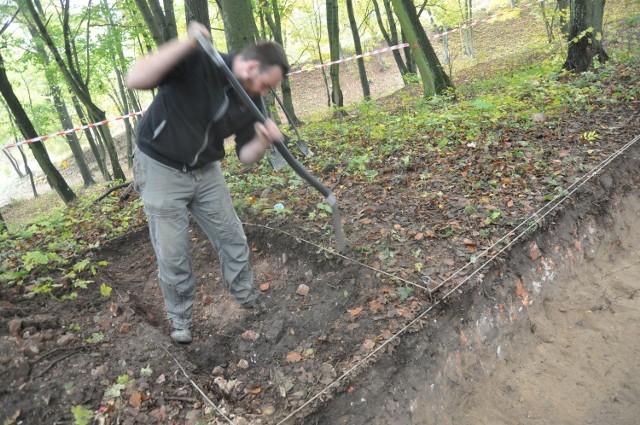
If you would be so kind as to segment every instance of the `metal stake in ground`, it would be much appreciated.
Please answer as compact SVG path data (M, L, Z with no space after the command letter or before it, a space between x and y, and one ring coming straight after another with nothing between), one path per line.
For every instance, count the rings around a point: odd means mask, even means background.
M344 252L346 249L346 240L343 231L336 199L331 190L323 185L304 168L292 155L288 150L282 141L274 141L274 145L278 151L295 172L323 195L332 209L333 225L339 252ZM215 64L220 68L242 100L251 111L259 122L264 123L266 118L251 99L217 51L205 37L199 34L195 37L203 49L210 57Z

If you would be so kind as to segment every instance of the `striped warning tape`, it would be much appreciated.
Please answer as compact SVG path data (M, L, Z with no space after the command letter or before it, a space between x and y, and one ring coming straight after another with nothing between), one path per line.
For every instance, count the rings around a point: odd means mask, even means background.
M37 142L42 142L50 138L59 136L103 125L120 120L127 119L139 115L143 115L145 111L143 110L94 123L33 138L5 145L0 150L5 150L27 144ZM370 51L359 55L354 55L334 61L294 71L287 74L289 76L311 71L336 64L352 61L360 58L373 56L409 47L409 42ZM429 39L434 40L441 37L497 18L510 13L530 7L546 0L536 0L511 9L506 9L493 15L468 23L462 24L452 29L436 34L430 36Z
M3 150L31 143L38 142L42 142L50 138L63 135L72 133L90 128L92 128L107 124L113 122L130 118L134 116L140 115L144 114L145 110L131 113L110 119L105 120L61 131L54 133L25 140L16 143L8 144L2 147L2 151Z
M349 56L338 60L316 65L291 72L287 74L289 76L311 71L336 64L343 63L366 57L368 57L404 48L409 47L410 43L402 43L400 44L356 55ZM521 5L512 9L506 9L493 15L468 23L464 23L452 29L436 34L429 36L429 40L435 40L441 37L479 24L484 23L510 13L530 7L540 2L544 2L546 0L535 0L535 1ZM414 43L414 48L418 45Z

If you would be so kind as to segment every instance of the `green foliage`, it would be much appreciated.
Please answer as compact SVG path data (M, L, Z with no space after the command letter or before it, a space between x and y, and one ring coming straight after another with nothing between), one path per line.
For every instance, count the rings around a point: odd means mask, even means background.
M124 207L118 205L116 197L107 197L97 208L90 199L81 199L71 208L54 210L47 216L28 226L0 236L0 285L10 285L21 286L33 295L47 295L62 299L73 299L77 297L77 290L87 290L94 281L100 267L104 267L107 263L95 258L89 251L100 246L102 242L124 233L133 226L139 226L145 222L138 201ZM101 284L101 295L108 296L108 286Z
M96 333L92 333L91 337L86 339L85 342L90 343L95 343L100 342L105 339L103 338L105 337L103 333L99 332L94 332Z
M93 418L93 412L80 405L78 406L72 406L71 409L74 419L74 423L77 425L88 425Z
M404 286L406 287L401 287L397 288L398 295L400 300L404 301L410 297L413 293L415 289L411 286Z
M111 287L103 283L104 284L101 284L100 290L101 296L105 297L109 297L111 295L112 289Z

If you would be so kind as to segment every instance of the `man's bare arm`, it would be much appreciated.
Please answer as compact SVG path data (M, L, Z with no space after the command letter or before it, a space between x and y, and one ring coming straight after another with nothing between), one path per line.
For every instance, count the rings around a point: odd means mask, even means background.
M127 87L131 89L150 89L158 86L164 78L182 59L199 46L195 38L195 34L203 34L206 38L210 39L210 35L204 26L195 22L190 22L188 29L188 38L184 41L176 39L170 41L159 47L157 51L137 61L131 68L126 78Z

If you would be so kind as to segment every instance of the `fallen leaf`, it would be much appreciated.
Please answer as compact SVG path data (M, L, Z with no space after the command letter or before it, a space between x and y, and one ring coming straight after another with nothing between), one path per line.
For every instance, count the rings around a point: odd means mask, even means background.
M289 363L293 363L298 362L302 360L302 356L296 352L292 351L293 352L289 352L286 357L286 361Z
M133 407L137 409L139 409L141 405L142 399L141 394L137 392L135 392L130 396L129 400L129 404Z
M430 238L435 238L436 236L435 232L432 230L427 230L425 233L426 236Z
M250 393L256 395L261 393L262 389L262 388L258 386L254 386L256 387L253 387L248 390L249 392Z
M363 348L370 350L374 348L376 344L374 340L370 339L366 339L363 344Z
M466 336L463 331L460 331L460 341L462 346L465 347L468 345L468 340Z
M255 331L251 330L247 330L241 335L241 339L248 341L256 341L259 337L259 333Z
M412 319L416 317L415 316L408 308L402 307L398 307L396 310L397 314L401 315L403 317L408 319Z
M468 238L464 238L463 241L464 244L469 245L475 246L476 244L475 242Z
M372 300L371 302L370 300L369 306L370 310L374 312L382 311L384 307L383 306L380 302L376 300Z
M268 290L270 288L270 284L268 283L262 283L259 287L260 291L264 292Z
M156 382L157 384L161 384L165 382L165 378L166 379L164 374L162 374L157 378Z
M417 233L414 237L415 240L419 241L423 239L424 237L424 233L420 232L422 233Z
M536 243L537 242L532 242L530 246L530 256L531 260L535 261L537 259L542 255L538 246Z
M351 316L356 316L362 312L364 307L360 306L356 308L351 310L347 310L350 312Z
M149 412L149 416L150 415L156 419L157 421L161 423L165 422L166 418L166 405L163 405Z

